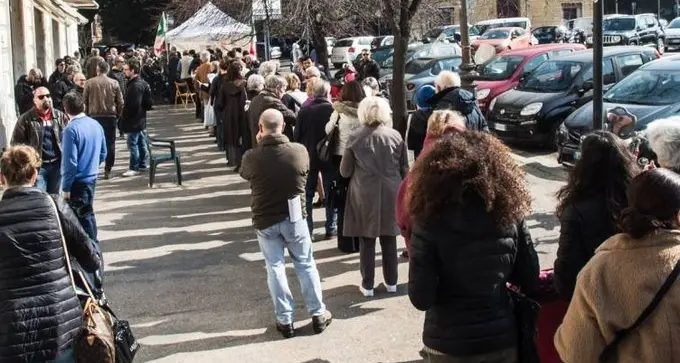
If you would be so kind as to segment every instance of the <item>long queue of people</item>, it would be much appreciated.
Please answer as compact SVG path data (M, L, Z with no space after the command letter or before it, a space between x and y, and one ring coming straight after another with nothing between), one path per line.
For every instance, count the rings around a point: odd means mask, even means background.
M376 240L380 241L385 292L394 293L398 289L396 236L402 234L407 242L409 264L408 293L413 306L426 312L421 355L427 362L673 362L674 317L680 313L674 298L680 292L673 284L680 271L680 176L676 173L680 126L678 119L654 122L646 131L661 168L640 167L625 141L609 131L597 131L582 140L581 155L565 186L558 194L561 231L555 268L541 272L527 219L531 211L531 198L523 172L506 146L489 133L470 93L461 89L458 76L444 71L436 79L434 89L418 95L419 111L412 117L409 144L391 126L391 111L387 100L365 94L359 82L349 82L343 87L339 101L331 105L327 83L310 81L306 90L312 99L293 117L278 99L285 95L286 80L272 74L264 82L271 103L263 112L248 111L255 142L243 157L240 174L251 183L253 222L266 263L270 293L275 307L276 327L287 339L296 335L293 318L294 302L285 277L284 249L290 252L315 332L320 334L333 319L323 302L319 277L312 253L313 225L310 205L318 172L332 180L326 206L326 229L338 228L338 246L347 252L359 251L361 280L357 290L368 299L376 293L375 266ZM542 300L546 290L556 291L565 307L562 312L547 309L541 313L532 300ZM333 152L329 160L318 146L332 134ZM406 151L410 144L420 153L410 171ZM553 328L537 323L546 317L557 322ZM286 136L288 126L293 126L293 137Z

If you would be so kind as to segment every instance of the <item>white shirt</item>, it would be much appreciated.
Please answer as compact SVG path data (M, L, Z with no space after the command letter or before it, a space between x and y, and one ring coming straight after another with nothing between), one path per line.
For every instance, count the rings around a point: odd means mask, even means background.
M181 78L184 79L192 77L189 71L190 66L193 60L193 57L186 55L188 56L183 56L180 61L181 67Z

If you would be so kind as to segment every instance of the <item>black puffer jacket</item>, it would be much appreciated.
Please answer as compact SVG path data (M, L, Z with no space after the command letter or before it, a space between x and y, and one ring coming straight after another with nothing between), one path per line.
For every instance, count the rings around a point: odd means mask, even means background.
M435 110L454 110L460 112L466 117L467 127L470 130L489 132L488 124L479 107L473 93L459 87L450 87L438 93L428 101Z
M554 276L557 289L562 297L567 301L571 300L575 287L577 275L586 264L594 255L595 251L604 241L618 233L616 221L607 208L605 194L595 194L590 197L568 205L564 209L560 217L560 235L557 256L554 266Z
M73 340L80 331L82 310L79 301L74 292L66 266L60 233L49 195L35 188L14 188L5 191L0 202L0 363L13 363L41 362L54 360L60 352L71 347ZM70 255L76 259L86 271L94 271L100 267L101 260L73 212L63 199L54 196Z
M426 346L451 356L463 356L483 354L516 347L517 337L512 304L506 289L506 283L511 282L527 292L535 290L538 284L539 265L529 232L523 221L510 228L499 228L478 197L469 197L464 206L452 205L450 210L442 212L440 217L425 224L415 223L412 232L408 294L412 303L417 309L426 311L423 335L423 341ZM523 253L518 253L519 244L524 244Z

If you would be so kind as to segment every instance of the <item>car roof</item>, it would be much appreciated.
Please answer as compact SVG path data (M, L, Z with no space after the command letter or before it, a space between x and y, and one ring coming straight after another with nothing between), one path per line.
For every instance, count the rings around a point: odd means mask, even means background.
M509 22L524 21L530 22L530 19L525 17L516 17L514 18L508 18L494 19L484 20L476 23L476 25L496 24L501 23Z
M648 63L639 68L641 69L651 70L658 71L677 71L680 67L680 55L676 55L668 57L662 58Z
M521 30L524 30L524 28L516 27L496 27L498 28L493 28L488 30L487 32L496 31L500 30L503 31Z
M603 51L603 57L607 57L619 55L623 54L636 53L641 53L644 51L649 51L654 49L652 48L641 46L618 46L616 47L605 47ZM564 60L587 63L593 61L593 50L591 49L577 52L571 55L567 55L555 58L555 59Z
M357 36L355 37L351 37L339 39L339 41L347 40L351 40L353 41L361 39L372 38L376 38L373 36Z
M505 51L499 55L507 55L528 56L532 56L546 52L563 49L571 49L578 44L564 43L566 44L550 44L536 45L528 48ZM576 51L586 50L584 49L580 49Z

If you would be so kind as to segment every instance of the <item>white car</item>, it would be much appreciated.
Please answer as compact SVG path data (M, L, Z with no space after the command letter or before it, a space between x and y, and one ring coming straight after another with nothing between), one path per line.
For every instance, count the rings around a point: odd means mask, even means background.
M370 50L372 41L375 38L371 36L365 36L363 37L355 37L342 39L337 41L334 46L331 54L330 61L336 69L340 69L344 63L352 63L361 52L364 49Z
M479 31L481 35L489 29L504 27L516 27L523 28L526 32L531 33L532 31L532 24L530 18L518 17L516 18L506 18L496 19L481 21L475 24L475 26ZM532 45L536 45L540 43L537 38L532 35Z
M670 22L668 26L664 29L666 37L666 44L667 50L675 50L680 49L680 17Z

